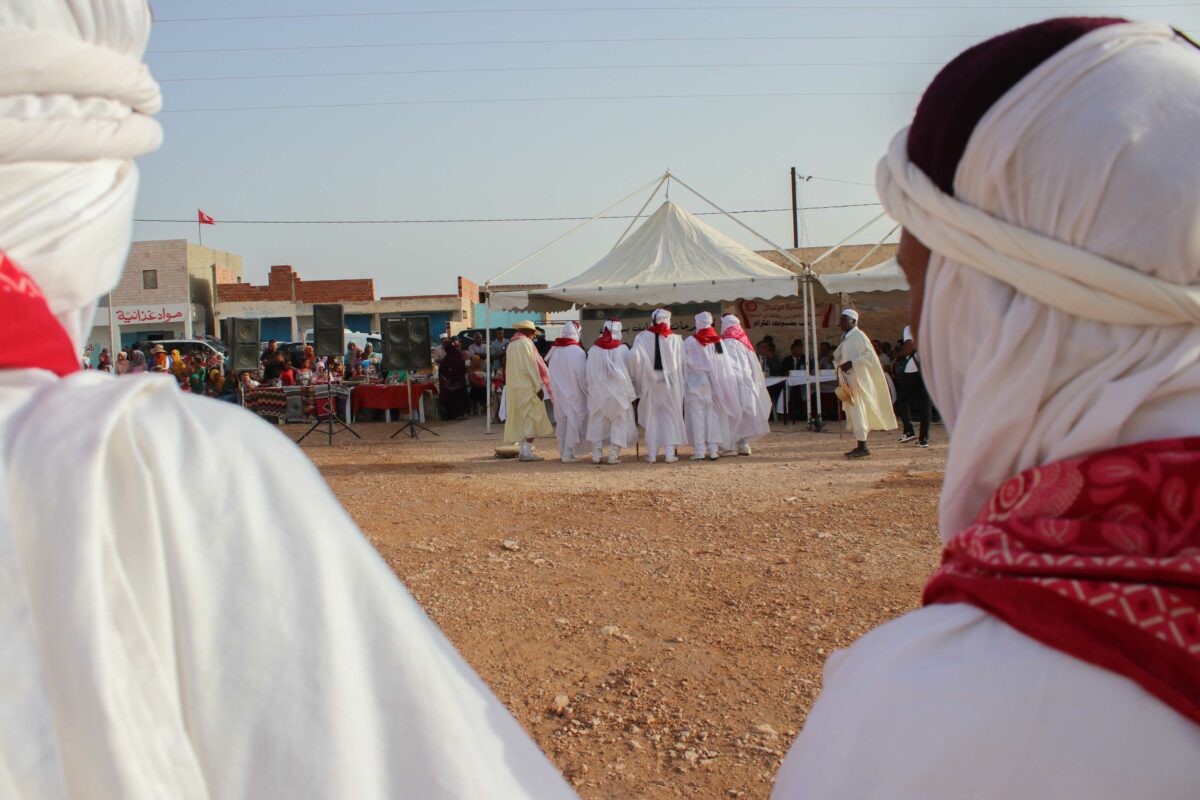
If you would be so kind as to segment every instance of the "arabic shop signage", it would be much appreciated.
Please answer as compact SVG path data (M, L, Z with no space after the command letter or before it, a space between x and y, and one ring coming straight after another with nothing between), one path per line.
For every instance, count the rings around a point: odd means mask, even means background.
M154 305L122 306L114 308L114 315L118 325L145 324L171 324L183 321L186 308L185 304L169 304L167 305Z

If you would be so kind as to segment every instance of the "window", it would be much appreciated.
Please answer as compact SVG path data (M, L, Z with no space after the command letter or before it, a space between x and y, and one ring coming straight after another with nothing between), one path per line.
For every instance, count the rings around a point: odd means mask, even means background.
M143 289L157 289L158 285L157 270L143 270Z

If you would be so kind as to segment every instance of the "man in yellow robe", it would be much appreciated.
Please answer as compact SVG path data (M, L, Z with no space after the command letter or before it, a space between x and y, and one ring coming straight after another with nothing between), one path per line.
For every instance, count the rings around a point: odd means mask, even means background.
M540 461L544 459L534 453L533 442L535 437L548 437L555 434L544 405L544 397L550 396L550 381L547 367L532 342L537 329L532 321L523 321L514 326L517 330L505 352L505 402L506 414L504 442L519 444L519 460L524 461Z
M888 387L879 359L869 338L858 326L859 315L854 309L846 309L841 318L841 327L845 333L835 352L834 357L849 396L843 399L843 407L857 442L856 448L845 454L849 458L861 458L871 455L867 445L868 432L872 430L895 430L897 426Z

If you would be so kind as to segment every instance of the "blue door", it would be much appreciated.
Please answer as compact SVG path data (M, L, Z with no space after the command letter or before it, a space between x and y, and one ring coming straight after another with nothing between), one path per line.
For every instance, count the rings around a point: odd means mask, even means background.
M262 341L276 340L278 342L289 342L293 340L292 321L290 317L279 317L277 318L261 318L260 323L260 337Z
M346 314L344 317L344 323L347 330L359 333L372 333L371 326L372 314Z

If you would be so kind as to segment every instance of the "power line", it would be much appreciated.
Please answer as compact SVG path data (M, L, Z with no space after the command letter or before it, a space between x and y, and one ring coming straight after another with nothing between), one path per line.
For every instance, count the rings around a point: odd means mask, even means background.
M291 220L217 219L217 224L274 225L342 225L365 224L370 225L393 224L436 224L574 221L587 220L591 218L586 216L561 216L555 217L477 218L351 220ZM856 203L852 204L829 205L805 207L801 211L825 210L879 206L879 203ZM195 224L195 217L182 219L156 218L134 218L136 223L178 223ZM791 212L791 208L751 209L728 212L732 214L755 214ZM636 218L636 215L605 215L598 219L628 220ZM694 216L720 215L721 212L697 212Z
M505 67L451 68L323 73L272 73L224 76L198 76L158 79L158 83L225 81L238 80L377 76L508 72L575 71L598 71L621 70L759 68L830 67L913 66L941 66L946 62L930 61L921 62L901 61L897 62L800 62L755 64L751 63L596 65L535 66Z
M441 105L582 102L595 102L636 100L712 99L779 98L784 97L917 96L922 93L918 91L865 91L861 92L789 92L767 93L724 93L580 96L449 99L433 99L315 104L168 109L163 110L159 114L180 113L204 113L349 108Z
M950 39L980 39L988 34L885 34L873 35L851 34L847 35L831 34L825 35L775 36L708 36L686 37L638 37L496 40L411 41L407 42L257 47L148 50L146 55L175 54L207 54L216 53L388 48L508 45L573 44L704 42L755 41L869 40Z
M1085 10L1106 11L1136 8L1194 8L1198 3L1137 3L1112 5L1084 4L1027 4L1005 5L979 4L910 4L838 5L760 5L754 6L714 5L618 7L543 7L443 9L425 9L394 11L373 11L179 18L156 19L154 24L293 19L312 19L401 16L534 14L538 13L715 12L739 11L744 12L796 11L911 10Z

